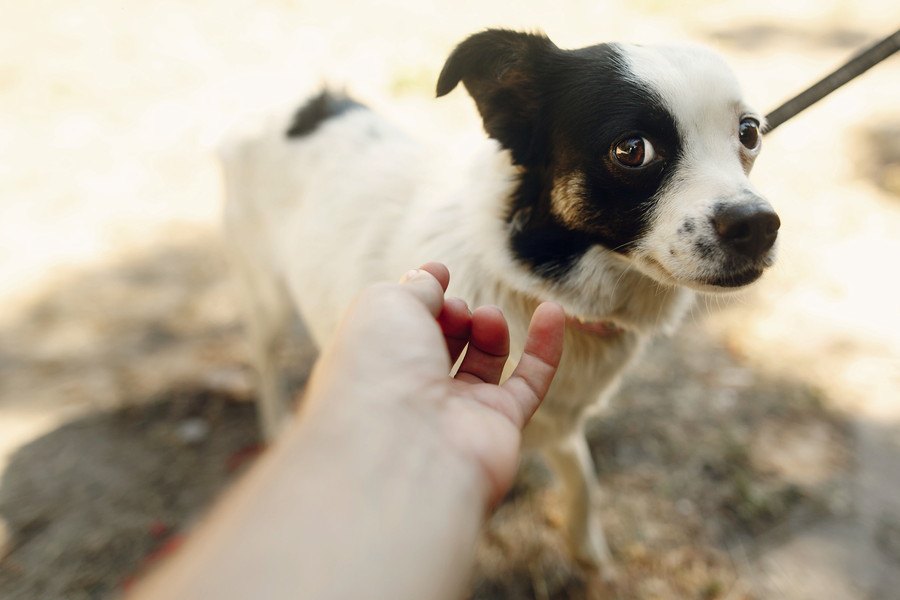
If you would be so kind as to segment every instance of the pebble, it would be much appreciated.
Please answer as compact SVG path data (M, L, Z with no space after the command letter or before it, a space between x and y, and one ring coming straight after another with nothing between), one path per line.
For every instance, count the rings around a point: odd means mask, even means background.
M210 431L210 426L208 422L201 418L189 418L180 422L176 428L176 434L181 442L188 445L193 445L198 444L204 441L208 438Z
M681 498L675 502L675 507L679 514L683 516L690 516L694 514L695 510L694 503L690 500L686 498Z

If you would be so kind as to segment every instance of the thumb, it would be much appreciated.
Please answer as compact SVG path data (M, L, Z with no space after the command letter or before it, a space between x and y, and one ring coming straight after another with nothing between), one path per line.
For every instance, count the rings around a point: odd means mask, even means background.
M408 271L401 279L400 282L401 288L410 293L425 306L435 319L440 313L444 303L444 289L440 282L434 275L423 269L416 269Z

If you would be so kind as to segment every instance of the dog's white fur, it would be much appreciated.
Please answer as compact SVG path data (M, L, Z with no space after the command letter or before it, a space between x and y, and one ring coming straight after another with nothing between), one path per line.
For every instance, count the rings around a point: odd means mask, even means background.
M740 202L743 194L760 195L746 176L759 150L749 152L734 135L727 135L742 116L753 116L762 124L765 120L744 101L739 84L721 57L701 47L636 47L628 50L629 68L640 81L651 81L666 105L670 107L684 140L684 152L679 173L660 194L654 221L635 254L635 266L650 276L668 283L687 286L700 291L719 291L697 281L713 274L717 269L720 255L703 259L691 251L692 238L675 234L687 218L694 217L696 222L706 224L706 237L711 240L715 237L708 218L716 201ZM733 160L740 155L745 160ZM775 259L771 253L769 264Z
M500 307L510 323L512 357L519 356L532 310L541 300L557 300L574 319L612 322L623 331L603 337L575 327L566 332L564 359L548 396L526 431L526 445L544 448L564 483L571 545L577 556L592 563L605 562L607 550L593 504L598 483L582 429L585 418L614 390L625 368L655 331L672 331L695 295L686 285L709 270L708 258L690 256L688 241L674 234L687 215L706 223L712 201L749 188L734 129L741 115L750 112L725 64L706 50L626 47L634 76L653 86L676 115L688 148L684 169L661 194L653 223L634 260L595 245L562 280L548 281L512 258L507 243L507 202L517 183L518 168L494 140L483 139L462 149L409 138L368 109L356 109L326 120L312 135L291 140L284 136L292 115L275 115L263 128L233 138L222 150L227 189L226 222L229 241L246 294L247 313L262 380L261 409L265 432L274 436L290 407L273 359L278 339L296 308L320 348L329 341L343 311L360 289L371 282L393 280L409 269L432 259L446 263L453 275L449 295L463 297L472 307L489 303ZM694 236L714 235L707 225ZM668 249L681 243L674 257Z

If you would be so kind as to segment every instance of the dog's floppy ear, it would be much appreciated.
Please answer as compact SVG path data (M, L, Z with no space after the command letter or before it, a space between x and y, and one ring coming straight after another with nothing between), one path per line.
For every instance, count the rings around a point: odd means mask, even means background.
M475 101L482 118L485 129L489 135L511 150L516 164L526 164L532 159L537 139L536 120L543 104L541 78L551 68L548 61L559 50L546 36L498 29L490 29L471 36L457 46L446 62L437 82L437 97L451 92L461 80Z

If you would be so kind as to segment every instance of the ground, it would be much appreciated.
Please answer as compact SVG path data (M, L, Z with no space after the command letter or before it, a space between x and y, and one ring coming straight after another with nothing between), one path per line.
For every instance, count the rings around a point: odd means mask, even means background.
M565 11L536 3L510 9L500 2L354 6L276 2L119 3L95 0L62 7L40 1L4 6L5 33L0 42L0 440L0 598L101 598L119 595L149 562L168 554L215 497L260 451L253 407L254 381L217 225L221 190L211 147L228 122L263 103L284 101L323 72L422 135L479 125L464 93L433 102L429 95L443 58L458 39L488 25L544 29L564 47L611 39L696 41L723 51L754 100L767 110L900 22L900 6L882 1L679 3L677 8L646 0L625 7L576 3ZM895 57L768 136L752 179L779 211L783 224L779 263L753 291L738 297L700 301L678 333L655 343L588 435L604 491L599 506L621 577L609 586L571 562L563 549L554 481L539 457L526 457L519 481L486 528L470 593L472 598L888 599L900 586L900 317L895 264L900 255L900 62ZM315 352L301 341L291 357L300 382Z

